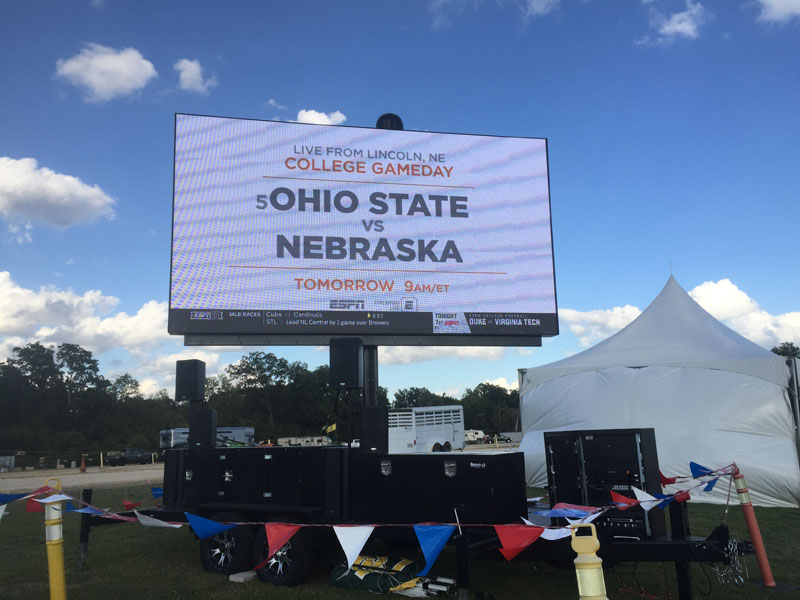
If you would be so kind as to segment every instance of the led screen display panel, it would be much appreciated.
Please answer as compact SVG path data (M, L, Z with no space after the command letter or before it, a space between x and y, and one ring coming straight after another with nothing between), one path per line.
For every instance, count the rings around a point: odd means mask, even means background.
M458 338L474 343L499 337L550 336L558 333L549 189L547 145L546 139L389 130L177 114L175 120L175 152L169 332L173 334L363 336Z

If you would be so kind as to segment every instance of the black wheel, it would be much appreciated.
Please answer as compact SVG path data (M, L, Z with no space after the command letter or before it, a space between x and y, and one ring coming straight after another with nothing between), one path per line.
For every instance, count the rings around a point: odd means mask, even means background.
M313 556L311 547L305 530L301 528L285 545L276 552L264 566L256 570L257 576L261 581L280 586L295 586L303 583L309 577L313 563ZM262 564L270 552L265 527L259 527L253 544L252 561L255 565Z
M446 442L443 447L442 451L446 452L450 452L452 449L451 444L448 442Z
M433 446L432 452L441 452L442 450L441 444L437 443Z
M250 569L253 565L252 561L251 550L254 532L251 526L242 525L222 532L212 537L200 540L201 561L204 569L209 572L228 575ZM212 518L216 522L240 522L246 520L236 513L219 513Z

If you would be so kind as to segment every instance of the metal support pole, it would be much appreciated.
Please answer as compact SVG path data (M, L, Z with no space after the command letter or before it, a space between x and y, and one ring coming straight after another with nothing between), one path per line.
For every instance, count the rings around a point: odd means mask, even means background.
M467 537L460 533L454 536L453 540L456 547L457 575L457 580L458 600L468 600L469 596L469 550Z
M742 507L746 523L751 540L754 547L758 566L761 574L762 582L762 586L770 588L775 588L776 584L773 577L760 531L752 504L750 500L749 491L743 476L736 466L733 477L738 497Z
M790 388L790 393L794 419L796 448L799 456L800 454L800 382L798 379L798 359L791 357L786 360L790 368L791 378L794 384Z
M50 600L66 600L66 589L63 546L62 510L63 502L55 502L45 503L45 532L48 566L50 594ZM51 480L56 482L55 490L61 491L61 483L59 479L47 479L46 486Z
M87 513L82 513L79 538L79 569L84 569L88 553L88 546L90 530L91 530L90 523L91 515ZM82 488L80 499L85 504L91 504L92 500L92 488Z
M688 516L688 511L685 502L674 502L669 503L671 535L673 540L685 540L690 536ZM692 578L690 568L690 563L687 561L675 561L675 567L679 600L693 600L693 595Z

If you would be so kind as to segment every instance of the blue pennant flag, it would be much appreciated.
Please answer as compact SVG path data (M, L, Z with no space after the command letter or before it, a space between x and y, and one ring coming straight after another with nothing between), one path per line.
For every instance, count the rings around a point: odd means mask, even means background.
M447 542L456 528L450 525L415 525L413 526L425 558L426 564L423 570L416 575L419 577L423 577L427 575Z
M690 467L693 478L698 478L712 473L712 470L711 470L696 463L690 461Z
M222 532L236 527L236 524L224 524L218 523L212 520L188 513L184 513L192 529L199 539L209 538Z
M668 495L659 493L655 493L654 496L657 498L663 500L657 506L662 509L663 509L675 499L675 496L671 494Z
M20 494L0 494L0 505L5 504L23 498L29 494L22 493Z
M104 514L104 511L88 506L78 509L73 506L69 500L62 512L72 512L85 514L100 515Z
M711 492L714 487L719 478L720 477L718 477L709 481L704 488L705 493L706 492Z
M562 517L578 519L583 518L592 513L576 509L560 508L558 509L553 509L541 511L534 511L534 514L547 517Z
M73 505L71 501L67 501L63 509L61 509L63 513L64 512L75 512L76 510L75 506Z
M153 498L162 498L163 496L163 488L159 487L151 487Z

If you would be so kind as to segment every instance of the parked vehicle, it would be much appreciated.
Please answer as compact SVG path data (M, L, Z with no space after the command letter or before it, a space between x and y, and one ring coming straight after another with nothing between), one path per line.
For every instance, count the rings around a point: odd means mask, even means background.
M126 448L122 451L110 452L106 453L105 462L111 466L122 466L128 464L146 464L152 462L153 458L153 453L144 451L140 448Z
M390 410L388 414L388 445L389 453L444 452L455 450L463 450L465 443L463 408L457 405L449 406L432 406Z
M329 436L298 436L296 437L283 437L277 439L277 446L325 446L333 444Z
M481 430L474 429L470 429L465 431L465 442L470 443L482 443L486 434Z
M218 447L241 445L245 445L249 446L254 445L255 433L254 428L250 427L217 427L216 439ZM180 448L188 446L189 430L188 426L183 428L177 428L161 430L159 434L160 444L160 448L162 451L173 448Z

